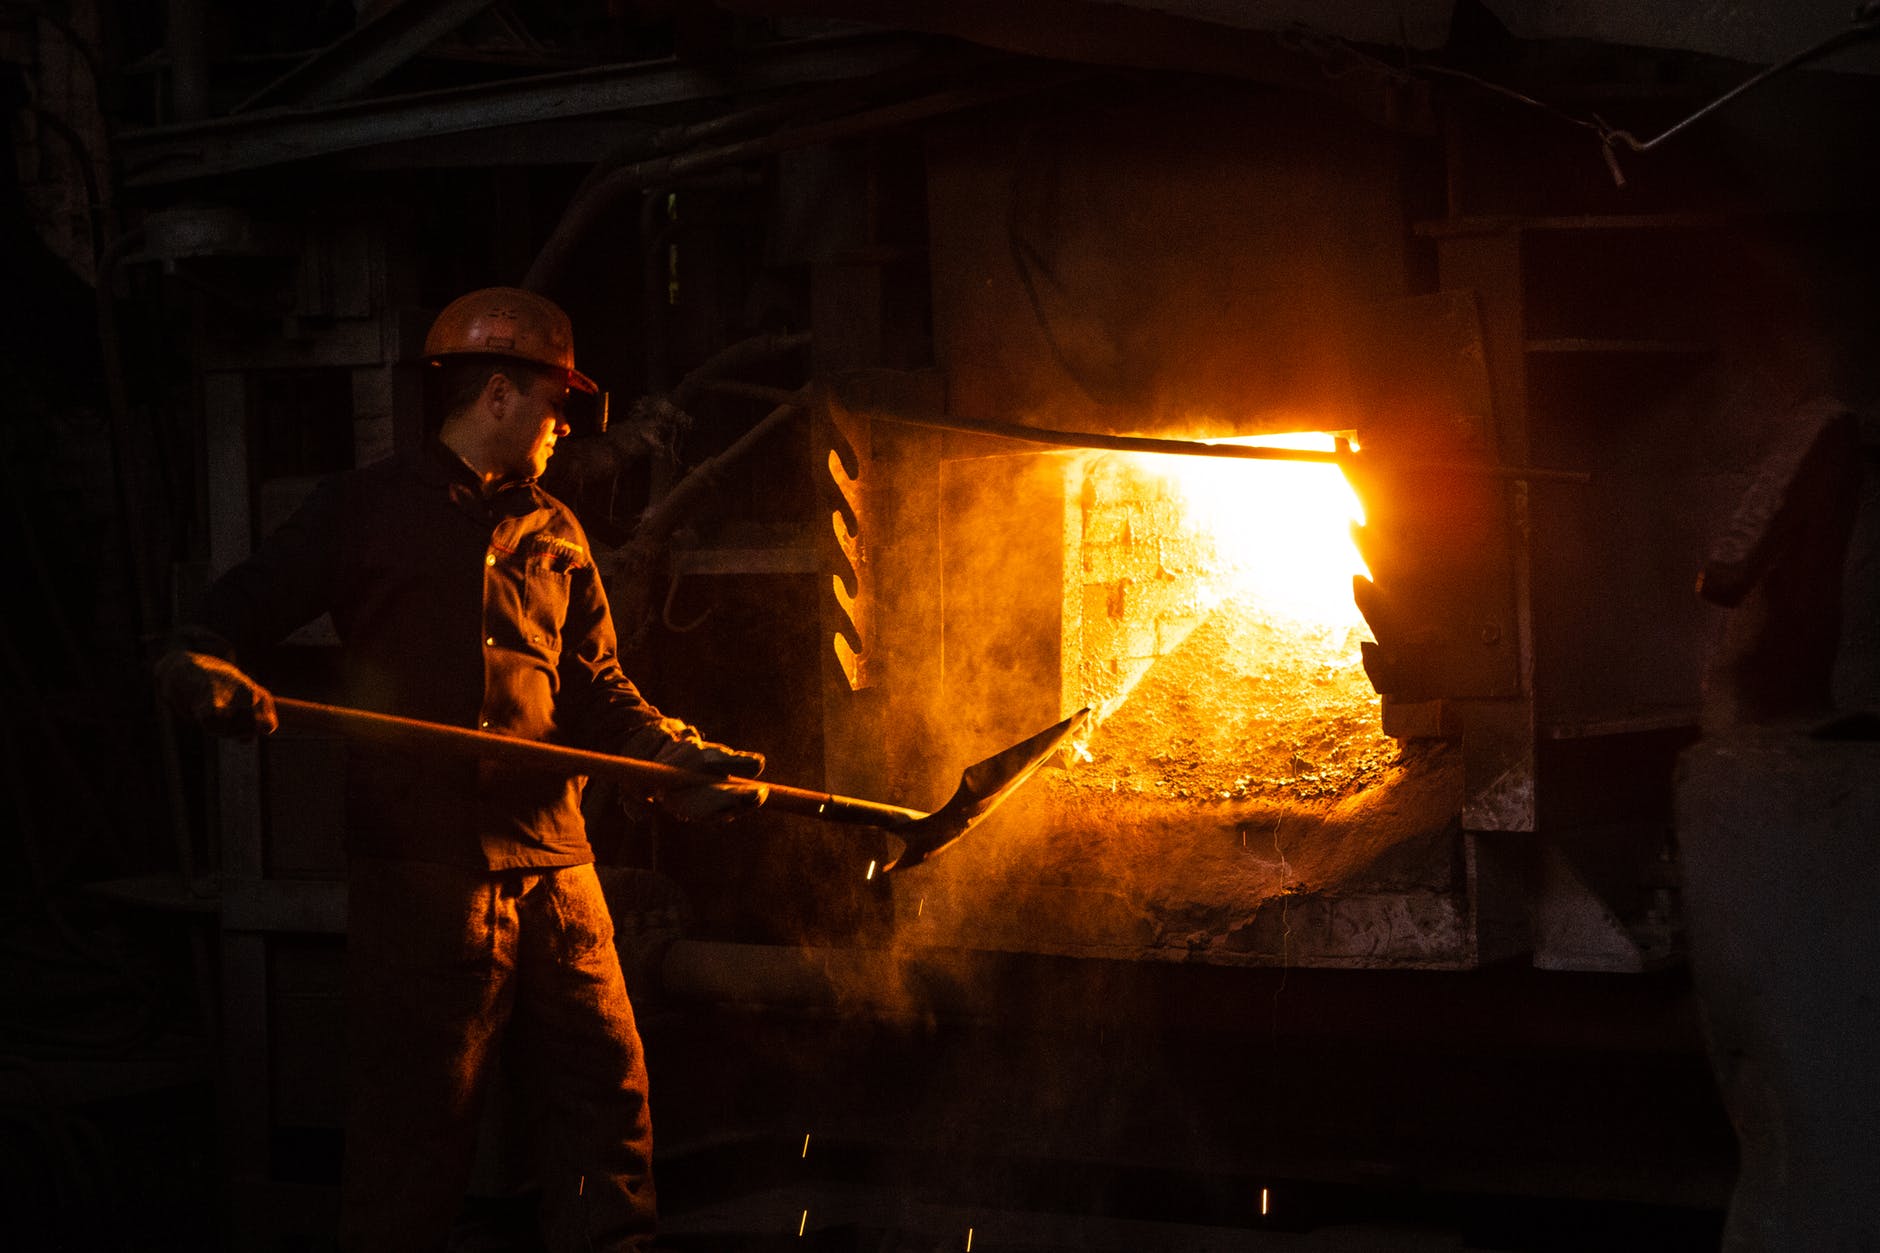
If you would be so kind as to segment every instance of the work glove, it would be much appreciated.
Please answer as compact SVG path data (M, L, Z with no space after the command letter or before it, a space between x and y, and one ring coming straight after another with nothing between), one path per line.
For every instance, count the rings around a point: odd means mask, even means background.
M272 695L235 665L213 654L178 648L165 653L154 663L153 674L159 696L170 709L215 734L247 739L274 732L279 720Z
M691 772L755 779L765 767L763 755L704 740L697 730L677 719L666 718L635 733L623 747L624 754ZM764 787L706 785L674 789L656 794L651 799L664 813L688 822L724 822L762 804L768 795Z

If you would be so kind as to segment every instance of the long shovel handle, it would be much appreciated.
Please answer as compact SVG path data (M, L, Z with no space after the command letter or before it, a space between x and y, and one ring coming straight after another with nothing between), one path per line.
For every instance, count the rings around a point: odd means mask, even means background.
M624 781L657 793L706 784L764 793L768 806L833 822L871 825L892 830L928 816L922 811L774 783L689 771L650 761L518 738L410 718L277 696L273 698L285 724L309 731L332 733L397 747L430 749L478 759L569 774L582 774Z

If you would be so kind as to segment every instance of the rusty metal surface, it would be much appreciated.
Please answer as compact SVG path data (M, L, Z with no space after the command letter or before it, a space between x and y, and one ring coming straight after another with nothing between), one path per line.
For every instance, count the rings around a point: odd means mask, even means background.
M819 498L829 524L818 531L819 571L830 593L824 600L824 620L833 653L851 692L872 686L871 655L875 595L873 566L868 553L871 540L872 448L870 423L836 406L822 405L815 412L813 453L820 463L814 468Z
M1509 450L1498 447L1496 395L1478 294L1455 289L1376 306L1364 325L1366 408L1357 426L1365 451L1346 468L1366 511L1365 523L1353 533L1372 577L1356 582L1354 594L1377 640L1365 649L1366 668L1379 692L1403 702L1511 697L1522 689L1513 534L1505 489L1482 476L1482 468L1505 464ZM1444 457L1477 470L1415 472L1398 461Z
M1818 398L1798 407L1782 425L1791 436L1771 454L1744 493L1725 530L1712 545L1698 578L1698 592L1707 601L1729 608L1737 607L1767 572L1783 545L1798 529L1799 520L1822 495L1837 491L1837 480L1848 475L1858 458L1857 422L1851 410L1832 399Z
M940 804L957 780L947 774L948 757L936 747L945 744L952 715L933 695L942 689L944 668L939 433L884 421L891 416L937 410L942 396L941 380L934 372L846 371L828 376L821 392L833 423L868 432L866 563L875 583L874 612L869 616L868 650L874 685L863 692L853 690L838 665L824 665L824 740L830 785L849 791L923 797ZM1057 707L1037 711L1040 723L1058 716ZM817 592L826 610L837 611L831 594ZM833 524L825 517L817 525L825 530ZM829 622L831 639L841 623ZM822 569L825 588L832 570Z

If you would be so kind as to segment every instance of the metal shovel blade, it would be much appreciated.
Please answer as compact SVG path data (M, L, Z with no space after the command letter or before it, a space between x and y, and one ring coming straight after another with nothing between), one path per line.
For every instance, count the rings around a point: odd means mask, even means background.
M880 867L883 873L908 869L920 865L957 841L1025 783L1066 741L1074 738L1087 726L1093 711L1086 707L1067 719L965 769L954 795L937 811L891 829L891 834L906 844L900 855Z

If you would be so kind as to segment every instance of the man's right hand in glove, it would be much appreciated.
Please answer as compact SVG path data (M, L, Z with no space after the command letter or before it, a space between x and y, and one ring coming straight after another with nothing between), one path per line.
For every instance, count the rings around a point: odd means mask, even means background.
M762 772L766 761L760 753L742 751L704 740L697 730L675 719L665 719L633 736L626 746L626 754L691 772L754 779ZM651 798L662 811L687 822L721 822L761 805L768 796L763 786L708 785L676 789Z
M278 727L278 716L271 694L235 665L212 654L175 648L158 659L153 668L158 694L172 710L215 734L249 738L271 733Z

